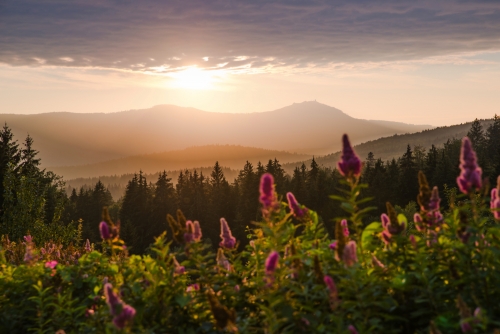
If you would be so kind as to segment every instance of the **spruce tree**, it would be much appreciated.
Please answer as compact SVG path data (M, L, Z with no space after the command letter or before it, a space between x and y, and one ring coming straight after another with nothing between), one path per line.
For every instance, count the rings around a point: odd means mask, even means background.
M18 146L17 141L13 139L13 134L10 128L5 124L0 132L0 222L3 218L3 206L5 189L4 186L4 180L9 168L9 164L13 165L11 173L17 174L18 165L21 157Z

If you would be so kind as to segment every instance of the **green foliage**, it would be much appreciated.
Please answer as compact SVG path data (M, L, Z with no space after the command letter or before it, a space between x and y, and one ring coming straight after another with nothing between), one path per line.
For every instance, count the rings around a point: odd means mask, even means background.
M62 223L62 217L66 202L66 197L64 189L64 184L56 174L39 169L40 159L36 158L38 152L32 148L33 140L28 134L21 150L17 142L13 140L13 136L6 124L0 134L0 185L1 190L0 197L1 208L0 213L0 235L8 236L12 240L17 241L22 239L25 235L30 234L40 243L55 241L67 245L72 242L78 242L81 237L81 231L75 223Z
M381 222L374 222L365 227L363 221L372 208L365 205L368 200L359 196L367 186L352 179L341 182L341 195L332 196L344 211L348 226L349 234L339 234L347 244L342 256L315 211L309 209L304 217L294 217L282 201L248 231L251 242L240 250L220 247L216 253L208 243L179 237L174 245L165 232L156 238L148 255L129 255L117 233L117 227L104 215L113 233L94 250L90 247L76 248L48 245L43 250L27 240L33 252L33 259L25 263L14 264L19 246L4 240L0 256L0 332L19 333L53 333L61 329L68 333L111 333L120 331L113 323L113 317L103 291L105 283L109 283L119 291L119 299L136 310L135 316L127 321L122 332L145 333L206 333L229 332L254 333L349 333L353 325L359 333L418 333L429 332L431 325L443 333L457 333L463 325L471 326L471 333L492 332L500 327L500 274L497 269L500 265L500 226L492 223L487 197L476 194L458 196L457 204L447 212L441 225L433 228L437 236L423 233L413 241L409 236L418 233L408 216L416 205L399 210L398 224L409 227L402 233L392 235L390 243L384 243L379 235L383 228ZM279 254L277 265L272 267L268 259L273 252ZM352 242L359 246L349 255L347 249ZM334 280L334 291L326 280L327 276ZM60 253L46 250L56 247ZM183 233L193 233L187 226ZM468 239L460 238L467 232ZM179 214L181 224L184 218Z

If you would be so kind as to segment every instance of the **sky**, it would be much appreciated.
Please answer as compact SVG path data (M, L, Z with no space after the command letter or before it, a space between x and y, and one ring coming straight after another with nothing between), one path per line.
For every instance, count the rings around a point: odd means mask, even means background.
M270 0L227 1L217 0L121 1L69 0L0 0L0 113L26 114L58 111L81 112L110 112L147 108L160 104L171 104L218 112L257 112L273 110L298 102L314 100L335 107L356 118L390 120L416 124L451 125L479 118L490 118L500 111L500 0L459 1L309 0L274 1Z

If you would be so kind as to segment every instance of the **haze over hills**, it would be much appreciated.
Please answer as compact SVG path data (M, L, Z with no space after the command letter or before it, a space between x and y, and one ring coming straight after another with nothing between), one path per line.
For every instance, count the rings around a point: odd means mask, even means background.
M160 105L149 109L118 112L85 114L61 112L27 115L0 114L0 122L6 122L20 142L29 133L35 140L35 148L40 151L43 166L66 166L96 163L130 156L183 149L194 146L211 145L238 145L307 154L327 154L340 149L340 138L342 133L349 133L352 143L357 144L389 135L420 131L432 127L428 125L412 125L394 122L374 121L355 119L335 108L314 101L298 103L273 111L254 113L223 113L209 112L170 105Z
M176 170L169 169L165 166L191 165L196 167L188 168L191 172L195 169L206 176L209 175L215 162L211 157L218 156L226 178L230 182L232 183L247 159L255 165L257 161L265 162L276 157L281 162L283 169L291 176L294 168L304 163L309 167L311 160L308 155L292 154L283 152L228 145L229 146L211 146L190 148L185 150L138 156L84 166L53 168L59 175L70 175L66 179L68 193L74 188L91 187L100 179L110 190L116 201L123 195L127 182L133 177L133 173L137 171L147 164L152 163L154 173L145 173L149 182L155 182L158 176L158 171L166 169L174 184L177 182L177 178L182 167ZM418 145L426 149L430 148L433 144L437 147L442 147L443 143L452 138L461 138L466 135L471 126L471 122L457 125L436 128L415 133L385 137L353 146L362 159L366 159L369 152L373 152L376 159L380 158L384 161L400 157L406 150L408 143L413 148ZM316 162L321 166L335 168L340 156L340 151L323 156L316 156ZM484 130L491 124L493 120L481 120ZM123 174L116 173L112 170L126 170L127 164L131 165L129 171ZM223 156L232 158L234 151L241 159L225 160ZM196 161L201 158L206 160L204 164L200 164ZM78 176L91 174L96 176ZM297 158L293 163L289 160ZM88 174L86 168L92 171ZM75 175L79 175L75 178L71 178Z
M265 165L269 159L278 159L281 164L285 163L306 160L312 157L311 155L291 153L287 152L232 145L206 145L208 146L191 147L187 149L142 155L133 156L97 163L77 166L59 167L51 167L50 169L57 174L62 176L66 179L100 177L98 176L127 174L142 171L148 174L152 174L164 170L178 170L205 167L209 167L209 172L216 161L222 166L233 169L242 169L246 161L250 162L255 166L259 161Z
M354 146L356 153L365 161L369 152L374 153L375 160L380 158L385 161L402 156L406 151L408 143L413 148L416 146L421 146L427 150L433 145L440 148L448 139L459 138L466 136L471 127L472 122L462 124L435 128L414 133L385 137L370 141ZM335 167L340 157L341 152L337 152L318 157L314 160L323 167ZM293 170L296 166L300 166L302 162L288 163L283 166L286 171ZM480 120L481 124L484 130L494 121L492 120ZM310 164L310 160L306 160L306 165Z

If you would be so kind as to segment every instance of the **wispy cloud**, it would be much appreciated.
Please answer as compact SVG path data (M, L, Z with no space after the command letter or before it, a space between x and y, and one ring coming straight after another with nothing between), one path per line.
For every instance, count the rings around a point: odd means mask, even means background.
M420 63L475 63L487 61L470 56L480 52L500 50L500 3L496 1L378 1L374 0L332 1L323 0L303 1L225 1L219 0L167 1L108 1L18 0L0 3L0 62L14 66L46 66L104 68L159 74L169 74L195 65L200 68L218 70L222 68L232 73L293 72L311 72L329 69L364 68L390 66L409 66Z

